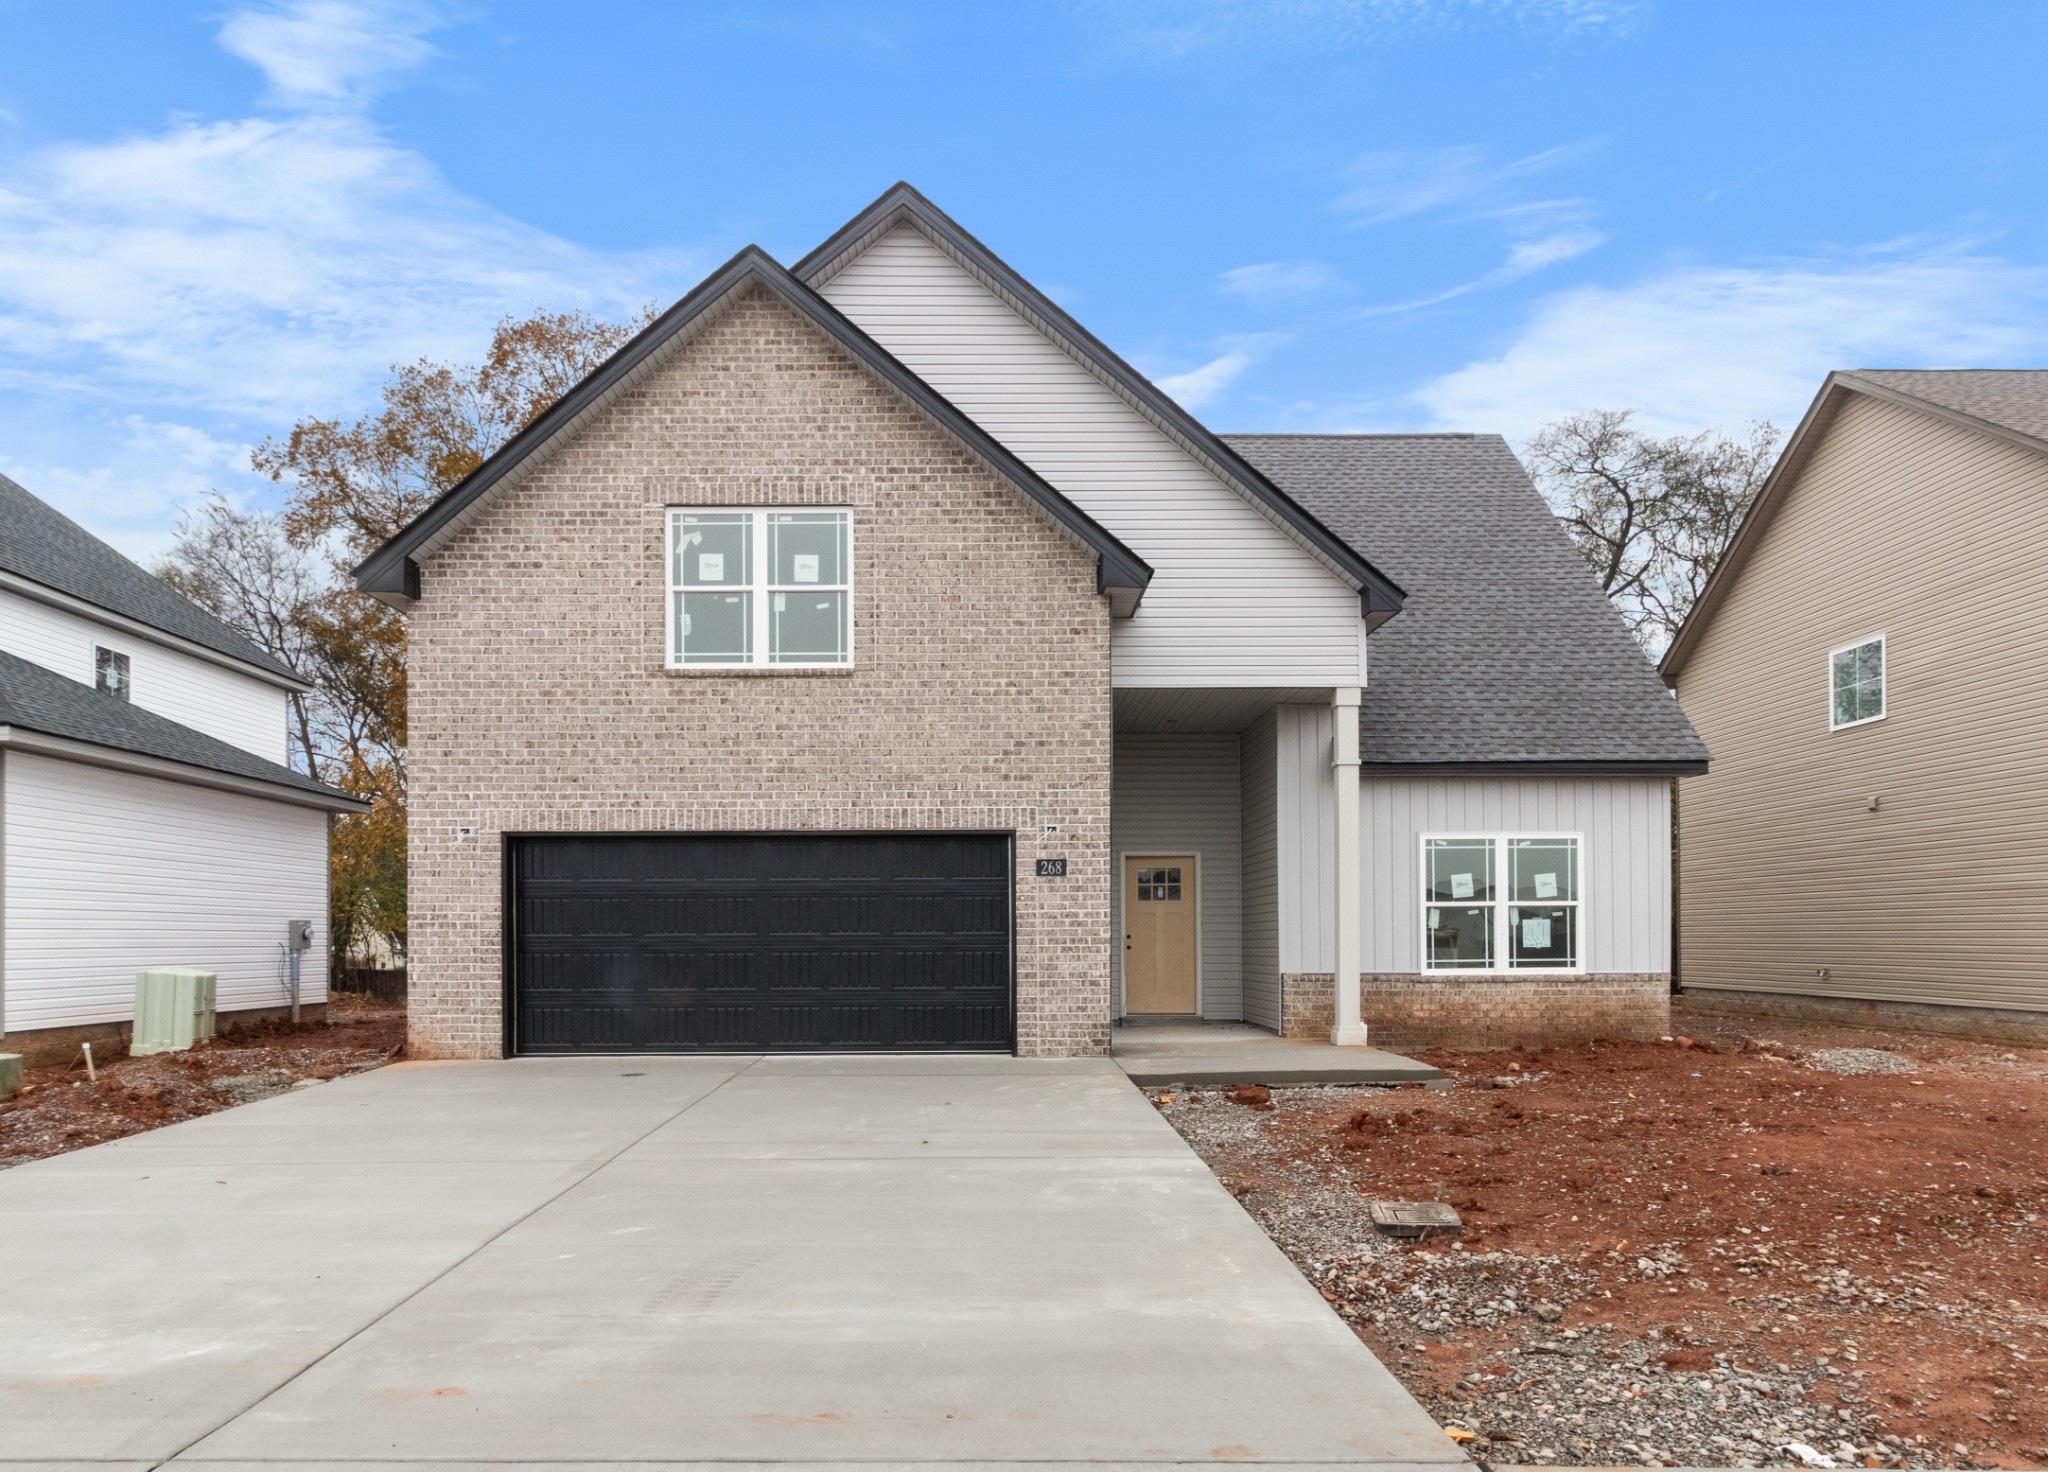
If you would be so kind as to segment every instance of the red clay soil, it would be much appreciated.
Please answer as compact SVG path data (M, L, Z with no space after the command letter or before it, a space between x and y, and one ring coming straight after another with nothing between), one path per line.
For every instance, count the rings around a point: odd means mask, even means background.
M97 1045L94 1050L98 1083L88 1082L83 1061L28 1070L21 1093L0 1104L0 1169L234 1107L246 1096L283 1091L303 1079L328 1080L382 1065L401 1055L405 1036L405 1012L377 1006L352 1006L337 999L332 1023L264 1024L236 1030L190 1050L139 1057L107 1057ZM212 1087L217 1080L244 1080L230 1092Z
M1605 1344L1642 1338L1669 1369L1827 1360L1853 1378L1818 1381L1809 1403L1854 1386L1859 1417L1926 1448L1921 1465L2039 1466L2048 1449L2048 1274L2040 1215L2048 1198L2048 1051L1825 1026L1693 1018L1683 1040L1423 1055L1457 1080L1456 1088L1343 1095L1258 1117L1263 1145L1211 1160L1256 1216L1262 1191L1305 1191L1303 1167L1328 1185L1386 1198L1453 1203L1467 1223L1457 1250L1556 1260L1587 1283L1550 1323L1465 1324L1428 1343L1394 1321L1373 1325L1369 1295L1341 1310L1424 1399L1455 1404L1504 1348L1575 1328ZM1843 1076L1820 1069L1808 1055L1837 1047L1881 1048L1909 1061L1913 1072ZM1403 1253L1449 1253L1438 1241Z

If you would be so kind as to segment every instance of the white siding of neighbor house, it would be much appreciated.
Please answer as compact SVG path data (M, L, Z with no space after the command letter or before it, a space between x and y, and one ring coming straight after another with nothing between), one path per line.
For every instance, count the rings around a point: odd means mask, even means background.
M1420 841L1424 833L1576 833L1580 835L1584 970L1597 973L1660 974L1670 971L1670 824L1668 780L1660 777L1380 777L1367 773L1361 783L1363 971L1369 974L1417 973L1421 968ZM1334 784L1329 770L1331 715L1327 708L1288 706L1278 710L1281 906L1280 971L1327 972L1332 962L1331 871L1334 860Z
M131 703L281 765L287 765L287 695L284 688L6 590L0 590L0 649L91 687L95 679L95 648L99 645L130 656Z
M1112 632L1112 683L1123 687L1347 685L1363 679L1364 633L1357 594L1260 510L1233 491L948 255L912 227L899 227L880 238L824 285L822 293L831 303L1148 562L1156 573L1134 618L1115 621Z
M1242 1016L1241 821L1238 737L1231 734L1119 734L1115 739L1111 808L1112 850L1116 857L1111 921L1121 956L1123 855L1198 855L1199 919L1199 1006L1203 1018L1234 1021ZM1122 1013L1122 975L1119 967L1114 1008Z
M19 752L4 755L0 840L0 934L4 934L0 1027L15 1031L131 1019L136 971L155 966L188 966L216 973L220 1011L285 1005L280 946L292 919L313 919L316 939L302 959L302 1002L326 999L327 814L317 810Z
M1240 736L1242 860L1244 873L1243 918L1243 1019L1276 1031L1280 1029L1277 771L1277 715L1269 711Z

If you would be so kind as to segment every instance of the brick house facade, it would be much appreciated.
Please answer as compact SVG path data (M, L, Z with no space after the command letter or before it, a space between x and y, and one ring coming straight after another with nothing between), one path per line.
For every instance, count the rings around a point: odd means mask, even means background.
M415 1055L473 1059L509 1053L995 1049L1039 1056L1101 1054L1121 1018L1236 1022L1360 1043L1372 1028L1402 1043L1521 1040L1662 1028L1668 978L1668 773L1701 769L1705 756L1496 436L1215 436L914 191L900 185L790 270L751 246L711 276L357 569L358 587L411 614L411 998Z
M596 417L559 454L425 563L434 593L413 612L411 877L413 1046L418 1056L495 1057L502 1051L500 835L528 831L1041 830L1056 822L1069 882L1016 886L1017 1048L1024 1054L1102 1052L1108 1035L1109 617L1085 551L815 328L756 287L681 352ZM862 530L855 666L831 671L680 670L664 667L662 517L667 506L851 506Z

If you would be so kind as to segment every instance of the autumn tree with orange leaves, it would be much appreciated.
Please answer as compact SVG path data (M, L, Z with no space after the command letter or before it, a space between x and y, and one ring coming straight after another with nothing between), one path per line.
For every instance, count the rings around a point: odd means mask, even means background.
M333 828L330 934L336 968L363 954L377 935L402 955L406 923L406 626L402 615L354 591L348 571L617 350L655 316L651 306L631 322L614 324L575 310L500 321L482 363L461 366L425 361L394 368L376 411L354 420L307 418L257 447L253 467L289 489L282 516L237 512L221 499L189 515L159 575L300 671L317 686L313 697L294 706L294 755L309 773L373 804L369 814L338 817Z

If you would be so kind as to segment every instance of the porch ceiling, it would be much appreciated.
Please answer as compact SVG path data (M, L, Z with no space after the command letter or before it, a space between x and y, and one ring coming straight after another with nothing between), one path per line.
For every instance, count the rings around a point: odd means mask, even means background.
M1328 704L1332 691L1323 687L1277 688L1119 688L1113 691L1114 730L1122 733L1242 732L1268 710L1278 704Z

